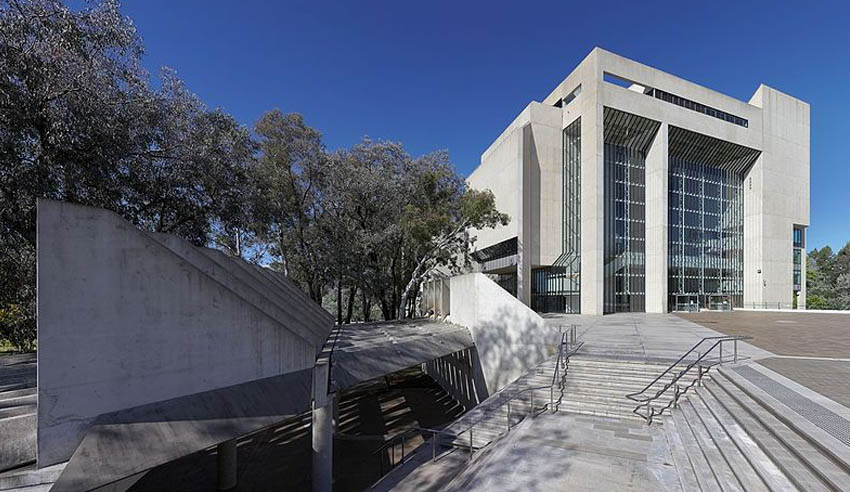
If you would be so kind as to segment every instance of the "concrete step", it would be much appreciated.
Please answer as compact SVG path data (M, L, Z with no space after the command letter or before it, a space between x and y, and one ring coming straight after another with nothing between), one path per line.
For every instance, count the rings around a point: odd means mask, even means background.
M0 473L0 492L20 490L38 490L33 487L44 486L48 486L47 490L55 483L67 463L66 462L38 469L34 464Z
M611 394L588 391L571 391L565 390L562 400L567 401L579 401L591 403L607 404L623 406L634 408L637 404L620 393Z
M618 392L624 395L636 392L644 388L645 385L632 382L613 379L597 380L589 379L567 378L564 384L566 388L573 388L577 389L584 388L596 388L614 392Z
M665 435L679 478L683 491L698 491L699 487L694 470L684 445L682 441L682 437L674 419L667 415L664 425Z
M4 391L0 390L0 402L8 398L15 398L24 396L33 395L37 394L37 389L34 387L21 387Z
M0 419L0 467L0 471L6 470L36 461L36 416L33 412Z
M648 363L637 361L605 360L589 359L578 357L572 357L569 361L569 367L591 367L603 369L614 369L658 375L667 370L671 366L662 364ZM673 371L680 371L686 368L688 364L681 364L673 367Z
M19 382L10 384L6 384L0 385L0 394L11 391L33 387L35 387L34 379L32 384L27 384L27 382Z
M739 425L735 419L714 396L711 389L717 383L711 382L696 393L712 417L723 429L726 434L744 458L767 486L769 490L776 492L792 492L798 490L788 478L776 465L773 461L758 445L746 431Z
M795 449L791 443L797 440L787 434L786 430L781 430L781 424L756 402L722 376L718 376L713 383L709 383L706 387L717 400L757 444L761 449L789 479L795 486L802 490L849 490L827 485L828 481L816 467L820 466L833 469L837 466L812 449Z
M729 467L740 485L746 492L770 492L768 488L754 468L737 447L722 425L717 420L704 403L701 395L693 393L686 400L708 433L715 448Z
M36 404L32 403L18 406L13 406L4 408L0 408L0 423L3 419L10 418L20 416L22 415L35 414L37 413L37 408Z
M845 473L850 474L850 447L836 437L824 431L823 429L785 405L785 402L778 400L763 389L734 371L723 369L722 371L724 376L776 417L782 423L808 441L823 454L833 460L843 469ZM824 425L838 425L846 429L849 421L840 418ZM811 401L813 409L816 403Z
M599 371L587 368L576 368L570 367L567 371L567 378L572 379L599 380L627 381L644 386L656 380L657 375L636 373L625 371ZM673 380L673 375L666 375L659 379L657 384L663 384ZM681 380L691 380L694 378L689 375L685 375Z
M674 421L688 458L695 473L695 476L699 486L699 490L705 492L722 492L719 480L709 462L684 412L680 411L675 411L671 413L671 417Z
M557 411L597 416L607 417L626 418L630 419L643 420L643 418L638 416L633 413L633 407L625 407L583 402L564 400L560 404L556 404Z
M33 394L24 395L15 397L5 397L5 395L0 394L0 409L16 407L30 405L35 405L37 402L37 395L33 393Z

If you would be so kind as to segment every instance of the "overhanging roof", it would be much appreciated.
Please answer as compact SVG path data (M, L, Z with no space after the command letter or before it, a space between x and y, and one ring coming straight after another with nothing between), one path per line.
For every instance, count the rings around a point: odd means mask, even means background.
M688 162L697 163L715 167L725 171L743 174L754 164L761 151L695 132L670 125L668 145L670 157L676 157Z

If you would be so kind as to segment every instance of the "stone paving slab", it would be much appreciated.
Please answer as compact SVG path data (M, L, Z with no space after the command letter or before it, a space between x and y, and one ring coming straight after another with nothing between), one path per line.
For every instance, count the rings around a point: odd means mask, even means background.
M719 331L671 314L619 313L603 316L550 314L546 315L547 323L566 326L576 325L579 339L586 343L579 354L583 356L637 360L650 362L675 361L703 338L725 335ZM742 341L739 345L739 356L757 359L774 356L771 352Z
M759 361L760 364L788 378L847 407L850 407L850 362L812 359L769 358Z
M775 354L785 355L844 358L850 357L850 314L790 312L747 312L743 311L723 312L711 312L705 311L698 313L680 313L676 316L726 334L745 335L754 337L751 343Z
M509 434L475 471L472 476L463 481L463 490L492 492L522 490L526 491L575 490L608 492L613 491L682 490L666 441L663 427L639 425L633 421L600 417L580 416L564 412L542 414Z

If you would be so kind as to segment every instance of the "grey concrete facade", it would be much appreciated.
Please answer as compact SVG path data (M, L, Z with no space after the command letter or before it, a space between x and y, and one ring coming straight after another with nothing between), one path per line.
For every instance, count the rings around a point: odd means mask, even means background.
M530 305L531 270L551 266L563 252L564 208L564 129L580 118L581 126L580 266L581 306L582 314L603 314L606 262L604 245L606 240L605 114L608 109L628 113L660 124L645 155L645 282L646 312L658 313L670 311L668 282L670 225L669 221L670 141L671 129L686 131L706 139L755 152L755 161L741 170L743 182L743 305L790 305L794 296L792 231L794 227L809 227L810 111L809 104L762 84L749 101L738 100L596 47L542 102L531 102L482 155L480 164L467 179L472 188L492 190L498 208L512 217L509 226L473 232L477 251L517 237L515 266L485 273L516 274L516 297ZM797 306L805 308L805 286L803 281ZM678 103L655 95L675 96ZM713 149L702 149L705 155Z
M215 444L274 423L309 408L309 374L334 322L331 316L278 274L204 248L196 248L174 237L141 232L111 211L44 200L38 203L38 465L44 466L74 458L65 473L76 471L83 477L92 458L105 470L114 471L117 479L127 469L154 465ZM146 429L154 437L158 428L170 437L162 440L167 449L147 446L145 460L136 460L142 442L132 429ZM271 391L280 396L256 402L256 392ZM101 457L93 449L110 452ZM105 465L105 459L123 461ZM110 475L102 470L99 479Z

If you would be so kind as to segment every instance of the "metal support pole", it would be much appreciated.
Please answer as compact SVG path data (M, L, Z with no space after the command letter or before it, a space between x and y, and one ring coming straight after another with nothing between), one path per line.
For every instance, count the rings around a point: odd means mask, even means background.
M507 404L507 429L510 430L511 426L510 418L511 416L511 412L510 401L508 401Z
M401 443L401 463L405 462L404 461L405 455L405 438L404 434L402 434Z
M470 427L469 432L470 436L469 447L469 458L470 462L472 460L474 451L473 450L473 427Z
M738 341L736 338L733 343L734 353L734 362L737 363L738 357Z
M435 432L433 435L432 433L432 461L436 459L437 449L437 440L438 436Z
M720 359L719 361L722 365L723 359L723 340L721 340L719 346L720 355Z

